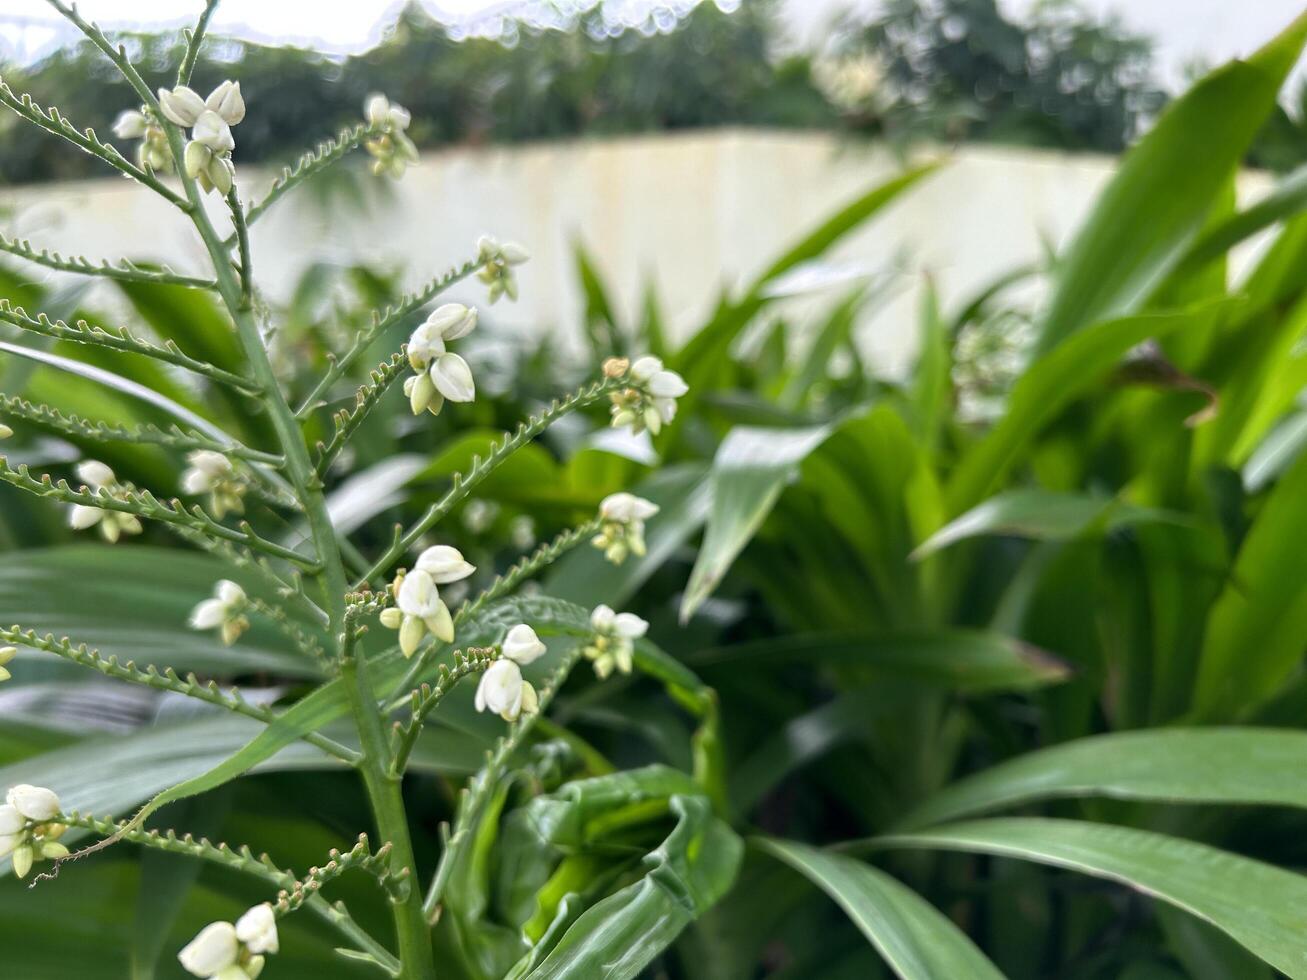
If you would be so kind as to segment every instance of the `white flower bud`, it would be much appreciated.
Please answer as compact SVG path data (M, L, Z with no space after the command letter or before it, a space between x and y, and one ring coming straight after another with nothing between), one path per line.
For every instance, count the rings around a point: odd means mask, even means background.
M365 101L365 117L368 123L375 126L384 124L389 121L390 103L386 96L379 94L373 94Z
M510 629L502 644L503 656L523 666L531 663L547 652L547 648L530 626L525 624L519 624Z
M507 721L516 721L522 711L524 682L519 665L510 659L498 659L482 675L474 699L475 706L478 711L490 711L499 715Z
M279 945L276 917L270 904L264 903L250 908L235 924L236 936L252 954L278 953Z
M407 352L410 365L416 371L426 370L434 359L446 351L444 338L440 330L434 326L430 318L414 330L407 345Z
M194 607L189 619L189 624L192 629L199 630L207 630L216 628L222 624L226 617L226 606L222 601L216 598L211 598L203 601Z
M632 613L620 613L615 616L613 624L613 632L619 637L626 639L634 639L642 637L646 634L649 625L647 621Z
M475 571L475 567L466 561L458 549L444 545L438 545L425 549L418 558L415 566L418 571L427 573L435 584L448 584L468 577Z
M49 820L56 816L61 810L59 798L51 789L25 784L19 784L9 789L6 796L6 803L27 819L38 822Z
M399 629L402 625L404 615L402 611L393 607L383 609L379 616L379 620L383 626L389 629Z
M612 608L605 604L601 604L592 611L590 622L593 629L600 633L608 633L612 631L616 614Z
M688 393L688 386L680 375L676 372L668 370L660 370L652 376L648 383L648 387L650 394L657 398L676 398Z
M642 384L648 382L654 375L663 370L663 362L657 356L646 355L635 360L631 365L629 372L631 379Z
M197 141L191 141L185 146L183 161L186 175L193 179L197 178L202 174L206 174L213 156L213 151L206 145Z
M112 129L116 137L124 140L141 138L145 136L148 126L148 121L141 111L133 110L126 110L119 114L114 123Z
M192 127L206 110L205 102L195 91L185 86L179 86L171 90L160 88L158 94L161 109L165 117L177 125L183 127Z
M12 851L12 865L15 876L20 879L25 878L30 871L35 857L34 850L30 843L22 843Z
M512 242L506 242L499 248L499 255L502 260L510 265L518 265L526 262L531 258L529 253L522 245Z
M10 679L11 675L5 666L9 663L16 657L17 652L17 648L12 646L0 647L0 682ZM6 833L0 826L0 833Z
M217 113L211 110L204 110L193 126L192 137L193 141L203 144L216 153L230 152L236 146L228 123Z
M231 190L234 182L234 166L228 156L216 153L211 158L204 174L208 181L220 194L225 195Z
M436 615L441 604L435 582L429 574L423 571L416 570L406 575L396 597L397 606L405 615L422 620Z
M424 411L430 409L436 414L443 405L444 398L437 390L429 375L425 371L421 374L412 376L404 382L404 391L409 400L411 410L414 415L420 414Z
M13 429L4 423L0 423L0 439L6 439L13 436Z
M399 633L399 643L401 651L406 658L413 655L426 633L426 626L424 620L418 617L404 614Z
M99 508L78 504L72 506L69 512L69 526L75 530L86 530L101 521L105 515L104 511Z
M229 125L234 126L241 122L245 116L246 108L240 89L239 83L229 80L225 80L211 93L205 102L206 107L217 114Z
M475 385L471 370L466 361L457 354L446 353L439 356L431 365L430 376L437 390L447 399L454 402L472 402L475 397Z
M98 489L116 484L116 478L112 469L102 462L91 460L87 460L78 464L76 472L80 480L87 486L93 489Z
M475 307L470 308L462 304L448 303L442 305L431 313L424 325L445 341L457 340L471 333L477 323L478 313Z
M179 954L178 958L183 968L196 977L211 978L236 965L240 954L240 946L235 927L229 922L214 922L205 927Z
M642 521L652 517L658 513L659 507L650 501L626 492L619 492L604 498L600 505L600 514L604 519L626 524L635 521Z

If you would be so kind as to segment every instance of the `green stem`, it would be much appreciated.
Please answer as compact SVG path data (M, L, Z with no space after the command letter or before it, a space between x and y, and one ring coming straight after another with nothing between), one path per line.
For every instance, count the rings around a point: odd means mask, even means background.
M347 578L319 478L293 412L280 387L252 311L249 282L239 282L223 245L201 205L196 185L182 174L183 184L193 205L192 218L213 263L220 294L234 321L246 355L285 456L286 472L302 504L321 569L317 574L332 636L339 647L341 671L364 756L358 764L381 839L391 844L393 868L417 874L399 780L388 777L388 753L382 721L363 657L353 655L352 626L345 621ZM429 980L435 976L429 932L422 910L419 890L411 888L407 900L392 905L403 980ZM250 265L243 213L233 193L233 216L242 248L241 269L248 281ZM176 159L182 159L181 140L174 126L167 127Z

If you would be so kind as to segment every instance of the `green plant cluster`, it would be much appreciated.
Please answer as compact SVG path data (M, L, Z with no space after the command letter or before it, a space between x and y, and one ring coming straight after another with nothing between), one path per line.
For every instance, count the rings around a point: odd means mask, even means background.
M467 595L532 584L540 593L468 609L459 640L474 649L523 619L558 641L587 635L583 610L604 602L650 620L632 675L601 684L555 660L536 723L511 729L475 711L465 677L484 661L442 653L412 698L389 639L360 638L409 764L402 788L417 866L436 867L435 976L465 978L1066 978L1305 977L1307 685L1307 181L1295 174L1240 210L1231 183L1307 40L1307 16L1255 54L1203 77L1138 141L1073 238L1040 268L1014 270L953 305L928 288L915 326L921 349L908 377L886 381L859 351L855 324L894 287L892 272L843 290L815 316L783 301L823 277L825 254L933 178L938 166L916 167L862 195L798 239L753 281L726 293L686 343L671 340L653 287L635 317L620 316L591 257L577 252L592 361L652 352L690 383L675 419L646 446L607 442L602 401L579 406L570 425L512 430L590 374L546 341L535 347L483 329L460 347L493 395L421 420L364 365L387 364L431 296L394 301L394 283L368 269L312 268L276 321L271 362L310 444L333 445L342 408L353 437L320 471L347 562L393 547L395 532L439 511L442 535L479 567ZM235 647L185 628L186 613L225 575L294 624L315 625L236 548L199 553L152 516L140 537L110 549L74 540L61 512L8 478L0 488L0 623L21 622L36 633L0 630L0 642L25 646L0 692L0 786L43 780L85 788L67 833L111 834L145 799L260 745L253 768L150 819L194 831L194 839L139 828L34 890L0 881L0 949L18 978L180 976L168 955L206 921L229 916L278 888L289 911L269 976L384 976L391 909L406 896L369 821L338 685L287 625L260 614ZM200 434L178 432L176 407L235 436L251 464L278 463L269 416L210 376L184 377L150 357L5 320L0 377L10 463L58 474L92 450L135 486L175 487ZM172 342L225 372L243 369L229 321L209 289L138 278L134 264L112 278L151 350ZM644 551L614 569L595 548L564 551L607 493L629 488L657 504ZM0 275L0 293L60 321L94 320L80 285L40 286L17 260ZM246 534L286 547L303 537L299 515L250 501ZM1263 231L1270 244L1236 276L1229 251ZM559 559L545 571L517 557L533 548ZM107 691L100 677L127 674L136 686ZM439 701L420 735L405 725ZM59 639L95 636L96 653Z

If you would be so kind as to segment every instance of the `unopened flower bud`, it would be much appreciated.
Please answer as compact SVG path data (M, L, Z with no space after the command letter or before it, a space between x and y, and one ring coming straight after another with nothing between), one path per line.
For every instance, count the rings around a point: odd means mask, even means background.
M178 86L171 90L160 88L158 92L160 107L165 117L177 125L186 128L195 126L199 118L206 110L205 102L196 92L186 86Z

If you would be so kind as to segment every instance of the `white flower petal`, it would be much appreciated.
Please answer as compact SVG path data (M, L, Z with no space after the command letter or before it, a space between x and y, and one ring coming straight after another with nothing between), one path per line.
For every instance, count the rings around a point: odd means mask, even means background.
M436 615L440 604L439 595L435 582L429 574L423 571L416 570L405 576L396 599L398 608L406 615L421 619Z
M12 805L7 803L0 806L0 835L13 835L18 833L26 827L26 818Z
M529 625L519 624L510 629L503 642L502 647L503 656L521 665L530 664L547 652L547 647L538 637L535 631Z
M117 482L115 475L111 468L102 462L91 460L87 460L78 464L75 470L79 479L86 485L94 489L98 489L102 487L111 486Z
M214 922L205 927L179 954L178 958L183 968L195 976L203 978L210 978L236 964L240 954L240 946L234 925L227 922Z
M275 915L271 905L264 903L251 908L240 917L235 924L237 938L254 954L275 953L279 951L279 940Z
M431 378L437 389L444 397L453 402L472 402L475 397L475 385L470 368L465 360L457 354L445 353L436 358L430 369Z
M158 89L158 97L163 115L175 124L184 128L194 126L199 118L206 110L204 100L193 90L185 86L179 86L171 90Z
M676 398L682 396L688 392L688 386L678 373L668 370L661 370L654 374L648 383L649 393L656 398Z
M227 619L227 608L220 598L210 598L199 603L193 609L188 622L191 628L197 630L207 630L217 628Z
M61 808L58 796L51 789L24 784L19 784L9 789L6 796L6 803L14 808L23 816L30 820L39 822L49 820L57 815Z
M642 383L651 379L654 375L663 370L663 362L657 356L647 355L634 360L630 368L629 373L632 379Z
M228 123L217 113L211 110L205 110L198 118L192 131L192 139L217 153L227 152L235 148L234 140Z
M620 613L615 616L613 628L616 635L625 639L636 639L644 636L648 629L649 623L642 618L632 613Z
M592 611L590 622L593 629L601 633L606 633L612 630L616 615L613 609L605 604L601 604Z
M112 128L116 137L120 139L138 139L145 135L148 125L146 117L140 112L136 110L126 110L117 117Z
M475 567L466 561L458 549L445 545L438 545L425 549L418 558L415 566L417 570L427 573L436 584L448 584L468 577L475 571Z
M241 122L245 116L246 108L240 89L239 83L229 80L225 80L211 93L205 103L206 107L217 114L228 124L234 126Z
M78 504L71 507L69 515L69 526L75 530L85 530L100 522L105 515L104 511L98 508Z
M475 701L479 711L487 710L512 720L520 713L523 694L523 678L519 667L514 661L507 659L498 659L483 674L479 683Z

